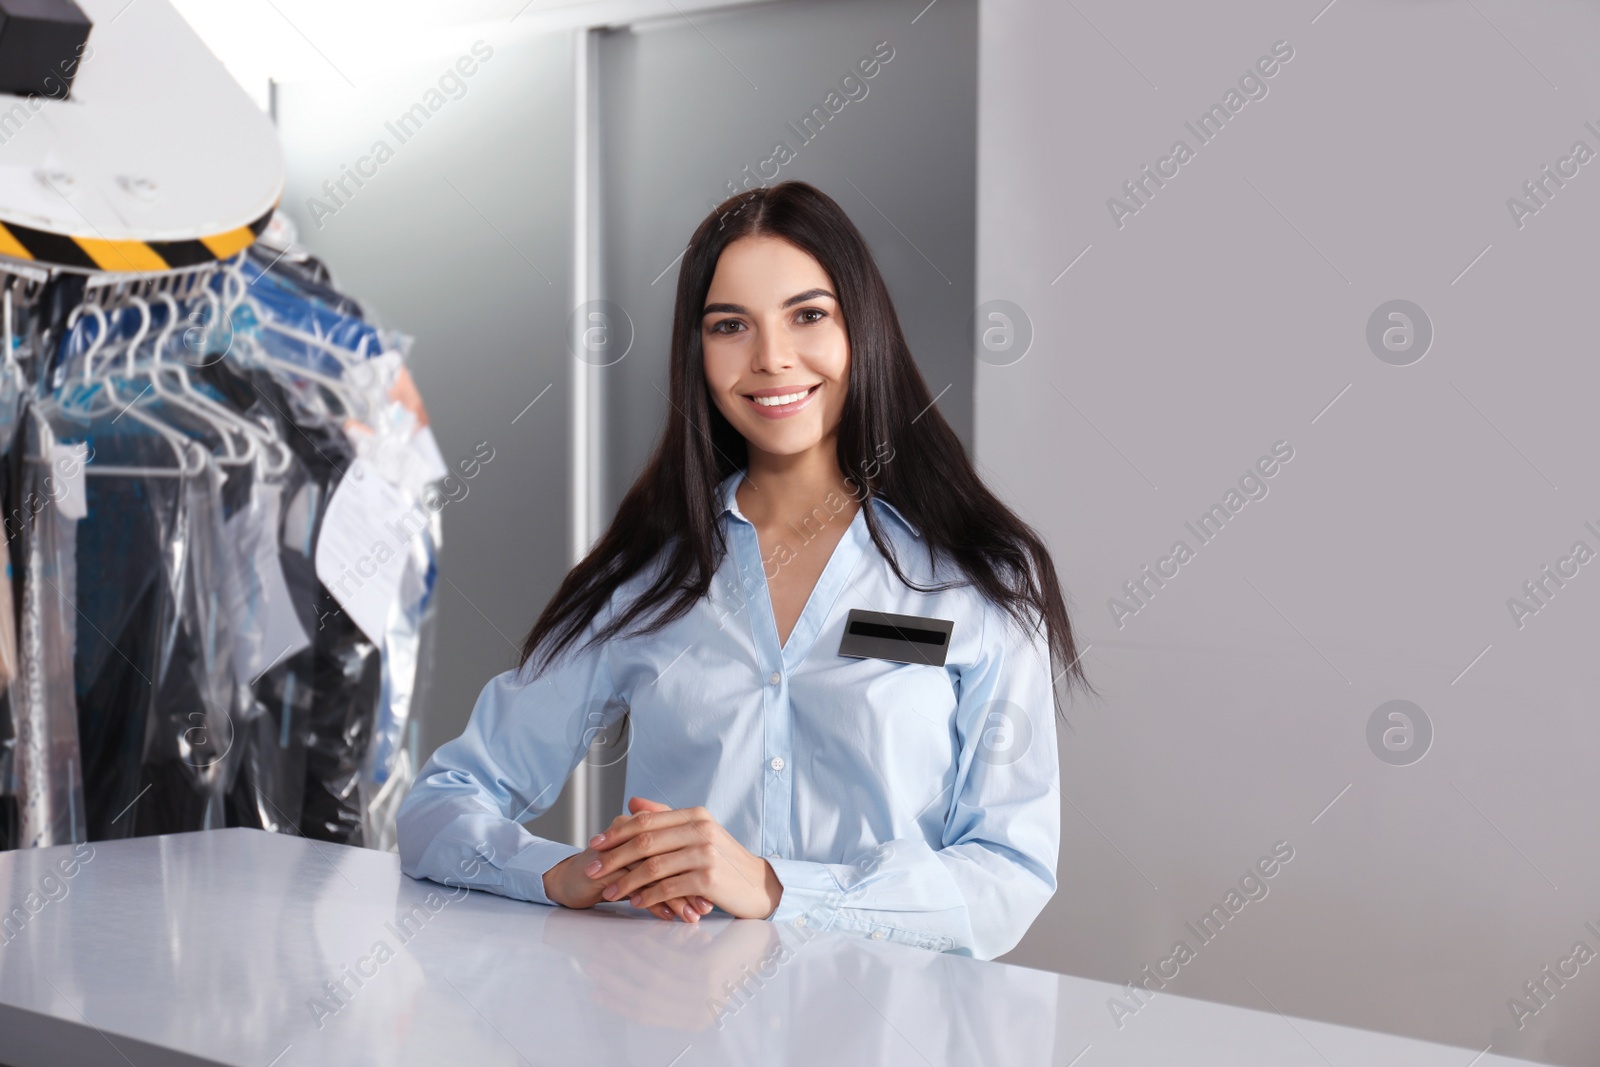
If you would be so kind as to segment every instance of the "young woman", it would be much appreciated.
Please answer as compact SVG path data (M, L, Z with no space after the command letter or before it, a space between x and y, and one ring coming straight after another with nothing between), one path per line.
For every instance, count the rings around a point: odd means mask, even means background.
M696 228L679 272L670 362L670 408L662 440L601 541L569 574L526 638L521 665L485 685L463 736L437 749L399 811L399 845L405 874L578 909L613 899L692 923L716 906L729 914L836 930L988 959L1012 949L1053 893L1060 831L1054 685L1064 677L1086 685L1053 563L1040 538L984 486L915 367L885 284L861 235L834 201L811 185L792 180L732 197ZM632 731L625 778L630 807L583 848L538 838L520 824L548 809L597 730L617 730L624 714Z

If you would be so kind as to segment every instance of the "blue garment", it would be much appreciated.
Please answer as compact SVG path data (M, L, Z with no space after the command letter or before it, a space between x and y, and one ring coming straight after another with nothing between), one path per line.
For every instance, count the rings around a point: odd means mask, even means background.
M520 824L548 809L597 730L614 730L624 711L631 715L625 791L678 808L704 806L749 852L766 857L785 889L771 918L987 959L1012 949L1055 891L1060 826L1059 776L1047 642L1025 631L971 585L925 594L902 585L873 543L860 509L832 554L786 643L780 650L757 532L737 507L738 471L720 485L729 551L719 565L710 592L685 615L649 637L626 635L581 651L570 648L538 677L508 670L483 687L463 736L441 746L425 764L398 814L399 849L405 874L548 904L542 874L580 848L535 837ZM851 608L955 620L944 667L845 657L837 653ZM934 568L919 534L892 504L873 496L881 526L908 578L924 587L958 575L947 561ZM579 640L580 644L650 582L650 570L624 583ZM849 502L835 496L819 518ZM797 528L791 550L806 538Z

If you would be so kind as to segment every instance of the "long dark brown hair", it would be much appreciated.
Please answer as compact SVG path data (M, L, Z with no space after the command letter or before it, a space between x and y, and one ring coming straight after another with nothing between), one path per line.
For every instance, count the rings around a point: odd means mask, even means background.
M932 556L944 555L983 594L1031 631L1045 625L1055 681L1066 676L1093 692L1081 664L1055 566L1042 539L987 488L937 407L911 355L885 282L863 237L835 201L805 181L788 181L731 196L701 222L689 242L678 277L670 353L670 407L664 432L650 462L626 494L604 536L568 574L523 641L523 663L541 670L583 633L619 586L665 554L651 584L596 631L590 641L607 641L654 613L633 632L649 634L686 613L704 595L726 550L717 491L721 481L747 463L747 443L712 402L705 377L701 339L704 304L720 254L733 241L752 234L782 238L814 257L834 284L849 343L850 371L835 453L840 466L863 489L863 503L875 493L894 505L918 529ZM919 587L906 577L873 507L862 508L872 540L902 582L918 591L934 591L965 582ZM869 478L861 468L887 442L895 460L873 465Z

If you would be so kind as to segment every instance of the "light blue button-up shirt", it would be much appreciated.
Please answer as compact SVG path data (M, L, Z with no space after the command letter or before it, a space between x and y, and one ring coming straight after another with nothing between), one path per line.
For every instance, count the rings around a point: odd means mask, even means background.
M728 546L708 593L689 613L648 636L624 636L580 650L570 647L540 674L508 670L484 686L464 733L430 757L398 812L399 849L405 874L548 904L542 874L582 848L537 837L522 825L548 808L598 732L630 728L625 791L678 808L702 806L749 851L767 859L784 889L773 920L989 959L1012 949L1055 891L1060 825L1059 774L1047 645L1042 634L1023 629L970 585L924 594L902 584L872 541L860 509L839 541L786 642L780 646L765 577L787 554L774 549L764 563L756 530L736 505L737 472L719 487ZM943 667L840 656L846 618L852 608L954 621ZM907 577L925 587L960 575L947 561L933 567L921 535L891 504L873 496L878 517ZM795 551L826 522L842 522L848 500L834 495L783 540ZM648 572L627 581L577 641L583 642L651 580Z

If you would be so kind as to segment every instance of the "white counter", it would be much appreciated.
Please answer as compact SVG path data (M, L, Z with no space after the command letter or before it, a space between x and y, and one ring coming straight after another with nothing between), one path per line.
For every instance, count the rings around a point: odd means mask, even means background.
M1083 1067L1186 1065L1488 1067L1525 1062L1449 1047L1158 993L1118 1028L1107 1005L1120 986L801 928L710 917L697 925L665 922L623 906L576 912L414 881L400 874L397 856L241 828L103 843L71 847L0 853L0 894L10 926L0 925L0 1063L7 1067L225 1064L249 1067L430 1064L758 1065L924 1064ZM344 982L336 1000L326 984Z

